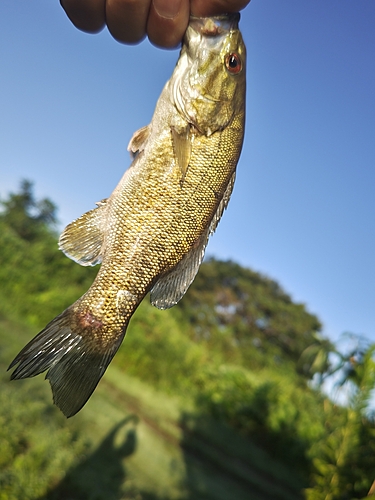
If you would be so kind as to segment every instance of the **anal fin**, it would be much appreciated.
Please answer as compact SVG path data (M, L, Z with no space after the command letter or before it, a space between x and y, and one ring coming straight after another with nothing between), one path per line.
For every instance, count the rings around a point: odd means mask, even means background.
M105 225L107 213L107 200L103 200L97 203L98 207L86 213L68 225L64 230L59 239L59 248L71 259L84 266L93 266L100 263L102 259L102 255L104 239L103 229Z

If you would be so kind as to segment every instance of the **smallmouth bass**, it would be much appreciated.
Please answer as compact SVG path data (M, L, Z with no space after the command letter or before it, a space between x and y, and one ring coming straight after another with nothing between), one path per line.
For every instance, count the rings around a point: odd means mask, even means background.
M77 413L89 399L124 338L127 326L135 310L149 291L152 305L162 309L170 308L181 299L197 274L209 237L215 230L232 193L236 168L243 142L245 111L245 76L246 50L238 27L239 13L209 18L191 18L175 70L160 95L151 123L133 134L128 148L134 159L110 197L98 203L96 207L68 225L60 236L59 247L69 257L84 266L102 264L97 276L87 292L66 310L50 322L16 357L9 368L15 368L10 378L20 379L34 376L48 370L46 376L50 383L55 403L68 418Z

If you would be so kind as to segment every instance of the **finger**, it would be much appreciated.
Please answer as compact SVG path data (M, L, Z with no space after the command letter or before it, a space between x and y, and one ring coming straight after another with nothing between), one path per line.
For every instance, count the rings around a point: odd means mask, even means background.
M100 31L105 25L105 0L60 0L60 3L69 18L74 25L81 30L94 33Z
M147 27L147 32L149 39L154 45L167 48L172 48L177 46L181 41L188 25L189 17L189 9L190 7L189 0L153 0L150 9Z
M151 0L107 0L106 5L106 20L108 28L113 37L119 41L130 44L139 42L145 37L146 33L147 19Z
M227 13L237 12L241 10L250 3L250 0L191 0L191 13L193 16L202 17L213 16L222 14Z

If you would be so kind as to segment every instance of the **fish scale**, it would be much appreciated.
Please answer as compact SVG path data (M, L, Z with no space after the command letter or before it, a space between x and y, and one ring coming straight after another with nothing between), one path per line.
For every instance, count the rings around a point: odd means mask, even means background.
M153 305L161 309L172 307L182 298L199 269L209 237L215 229L230 198L243 139L245 112L245 47L238 27L239 13L211 18L191 18L183 43L179 59L171 78L166 84L157 103L151 123L134 134L128 147L135 159L109 198L100 202L95 208L67 226L60 237L59 246L66 255L82 265L102 265L92 285L86 293L42 330L16 357L9 368L16 367L10 378L16 379L34 376L48 369L46 377L50 382L55 403L67 417L74 415L88 400L124 338L129 321L148 291Z

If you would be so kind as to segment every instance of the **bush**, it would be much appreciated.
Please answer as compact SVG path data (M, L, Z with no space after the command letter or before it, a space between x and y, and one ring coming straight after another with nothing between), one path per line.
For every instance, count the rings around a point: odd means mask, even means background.
M67 421L51 403L49 394L47 399L35 385L26 382L18 386L16 391L8 384L2 383L0 395L0 500L30 500L40 498L45 494L51 484L59 481L71 464L79 458L86 448L85 444L79 436L79 428L78 424Z

